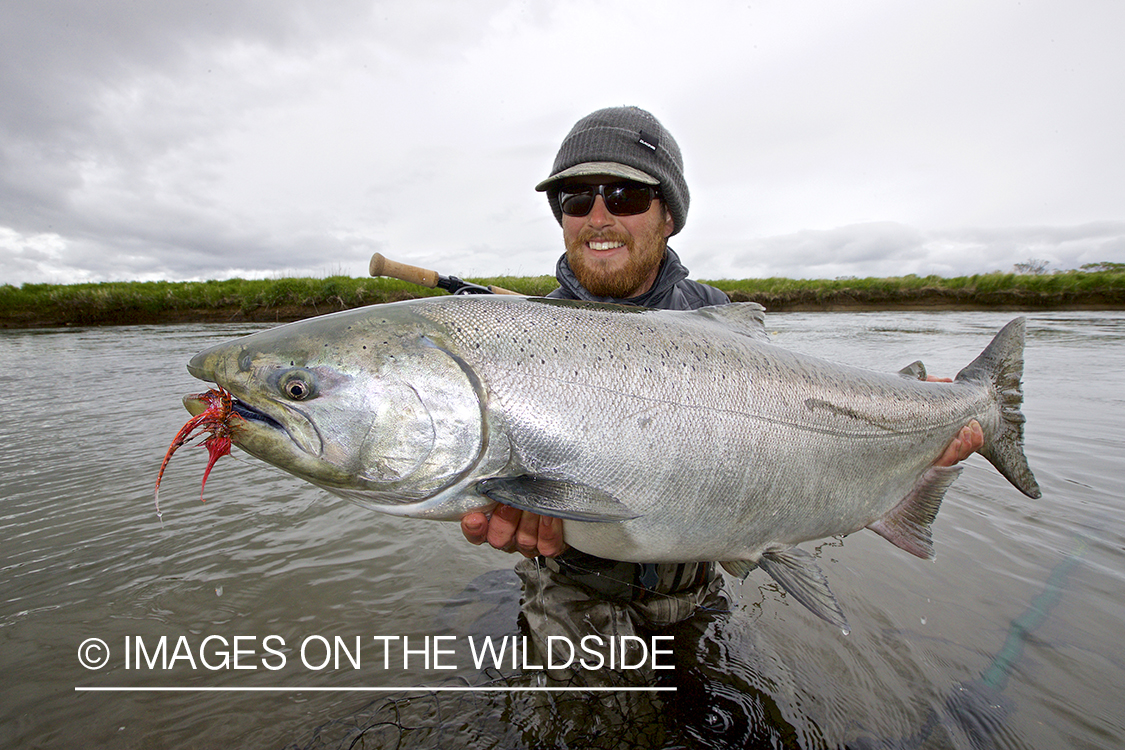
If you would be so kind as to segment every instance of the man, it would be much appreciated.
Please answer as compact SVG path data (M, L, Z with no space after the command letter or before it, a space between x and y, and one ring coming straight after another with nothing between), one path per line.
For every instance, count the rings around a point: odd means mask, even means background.
M634 106L602 109L580 120L563 141L550 176L535 188L546 193L552 209L562 227L566 251L557 264L556 274L561 287L548 296L669 309L691 309L730 302L722 291L687 279L688 272L666 241L684 227L690 201L677 142L651 114ZM488 518L482 513L467 514L460 523L466 540L528 557L516 567L524 585L524 614L540 649L545 635L563 636L575 644L585 633L632 634L637 628L660 629L689 617L699 608L722 604L716 595L721 582L712 563L642 564L603 560L566 547L562 521L500 505ZM984 444L980 427L974 420L951 444L937 465L953 465Z

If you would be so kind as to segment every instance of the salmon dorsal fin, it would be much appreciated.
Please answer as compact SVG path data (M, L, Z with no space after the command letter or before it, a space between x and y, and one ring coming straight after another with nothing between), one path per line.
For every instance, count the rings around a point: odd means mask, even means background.
M760 304L753 302L744 302L702 307L691 312L693 314L719 321L736 332L757 340L765 342L769 340L765 325L765 308Z
M945 493L962 470L962 466L944 467L933 467L929 468L903 500L884 516L866 527L872 530L900 548L923 559L932 559L934 555L932 543L931 526L938 512Z

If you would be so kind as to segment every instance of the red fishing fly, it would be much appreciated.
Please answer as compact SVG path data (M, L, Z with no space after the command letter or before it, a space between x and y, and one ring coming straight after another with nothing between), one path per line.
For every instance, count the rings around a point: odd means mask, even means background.
M220 386L206 392L188 397L206 403L207 407L204 411L190 419L177 434L171 444L164 458L157 477L155 491L156 507L159 515L159 487L165 469L176 450L204 431L209 433L202 445L208 449L209 459L203 477L200 497L202 502L204 488L208 477L213 467L219 458L230 453L233 435L237 432L243 419L234 409L234 396Z

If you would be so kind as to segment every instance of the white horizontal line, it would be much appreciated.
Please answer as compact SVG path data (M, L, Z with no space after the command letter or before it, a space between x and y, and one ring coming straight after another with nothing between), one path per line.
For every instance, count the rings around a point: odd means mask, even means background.
M228 687L124 686L75 686L75 692L541 692L552 691L575 692L675 692L677 687L577 687L571 686L549 687L507 687L485 686L481 687L461 686L431 687L242 687Z

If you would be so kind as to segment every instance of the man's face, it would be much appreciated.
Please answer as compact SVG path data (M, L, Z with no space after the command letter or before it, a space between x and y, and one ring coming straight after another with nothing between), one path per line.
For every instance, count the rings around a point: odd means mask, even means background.
M597 195L590 213L581 217L562 215L562 226L568 261L580 284L594 295L622 299L638 296L652 288L664 257L667 237L674 231L674 222L660 199L654 199L648 210L640 214L618 216L608 211L603 196ZM621 178L592 176L568 181L567 185L621 183Z

